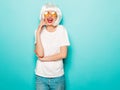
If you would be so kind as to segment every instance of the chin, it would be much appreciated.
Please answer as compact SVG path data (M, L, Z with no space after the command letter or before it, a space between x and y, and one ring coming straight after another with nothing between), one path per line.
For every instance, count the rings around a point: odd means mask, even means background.
M52 23L47 23L47 25L55 25Z

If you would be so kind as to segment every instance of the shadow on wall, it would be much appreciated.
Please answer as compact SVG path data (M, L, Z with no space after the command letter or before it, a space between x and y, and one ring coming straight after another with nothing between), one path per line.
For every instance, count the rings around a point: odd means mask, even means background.
M65 61L63 61L64 65L65 77L65 87L66 89L64 90L68 90L67 87L67 86L71 85L69 83L70 81L69 76L70 74L69 73L71 68L72 62L72 47L70 45L68 48L67 58L63 60ZM67 81L67 82L66 83L66 81Z
M70 82L69 75L71 74L69 74L72 64L73 59L72 61L72 59L73 51L71 38L69 34L69 32L67 32L68 34L69 39L70 43L70 47L69 45L68 48L67 58L63 60L64 65L65 77L65 90L68 90L67 86L71 85L69 84ZM63 26L64 21L63 18L61 23ZM65 28L67 29L66 26Z
M36 89L35 86L36 86L35 82L36 82L35 78L36 79L35 73L35 69L37 60L37 57L34 51L35 50L35 46L34 42L35 40L35 36L33 34L33 52L32 50L33 54L33 64L34 68L33 71L34 69L33 73L34 72L33 76L33 80L34 90Z

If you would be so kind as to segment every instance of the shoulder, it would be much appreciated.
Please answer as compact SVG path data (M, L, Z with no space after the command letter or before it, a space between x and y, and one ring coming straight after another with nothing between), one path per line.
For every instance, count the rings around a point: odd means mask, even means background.
M58 25L57 28L61 29L65 29L66 28L62 25Z
M59 25L58 24L57 29L59 29L60 32L67 32L65 27L63 25Z

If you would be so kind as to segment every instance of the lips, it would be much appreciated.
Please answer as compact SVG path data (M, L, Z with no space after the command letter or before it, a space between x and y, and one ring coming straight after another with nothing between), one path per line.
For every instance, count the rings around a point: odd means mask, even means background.
M52 23L53 22L53 18L47 18L48 23Z

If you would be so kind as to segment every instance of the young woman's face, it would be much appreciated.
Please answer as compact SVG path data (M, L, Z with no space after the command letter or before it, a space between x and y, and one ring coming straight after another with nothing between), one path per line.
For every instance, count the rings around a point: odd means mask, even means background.
M53 25L55 22L57 18L57 13L54 11L47 11L44 13L44 18L47 26L48 25Z

